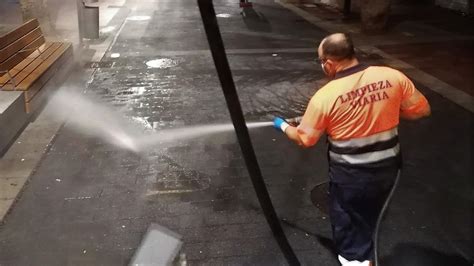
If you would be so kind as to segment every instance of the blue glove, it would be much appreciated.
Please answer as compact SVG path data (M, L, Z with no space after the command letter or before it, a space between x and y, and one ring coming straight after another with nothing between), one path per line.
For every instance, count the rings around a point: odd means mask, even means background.
M276 129L284 133L285 131L289 126L289 125L283 118L279 117L275 117L273 121L274 124L273 125Z

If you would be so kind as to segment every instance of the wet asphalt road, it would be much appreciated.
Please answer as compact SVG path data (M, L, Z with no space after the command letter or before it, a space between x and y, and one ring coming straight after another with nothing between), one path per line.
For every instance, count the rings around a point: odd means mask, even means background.
M144 154L137 155L112 146L100 139L75 132L66 124L58 133L51 148L43 159L4 225L0 227L0 265L122 265L128 263L150 223L154 222L170 228L183 236L185 253L190 265L286 265L261 212L245 168L235 135L231 132L154 147ZM121 54L118 58L105 57L87 89L88 95L102 100L146 127L168 128L231 122L208 49L197 6L191 1L140 1L125 23L110 52ZM403 122L400 131L405 164L401 183L382 229L382 253L386 265L465 265L464 257L472 258L472 114L419 85L432 104L433 116L420 122ZM275 115L294 116L303 112L308 99L325 80L315 61L316 55L310 50L325 36L324 32L277 5L255 5L255 12L243 19L234 1L215 1L217 14L230 14L218 19L227 49L231 51L229 59L247 121L267 121ZM306 265L338 265L326 241L330 236L330 227L325 208L316 208L311 201L310 193L314 186L326 179L327 166L324 139L314 148L301 150L270 127L251 130L252 140L275 207L282 220L288 237L302 263ZM151 60L161 63L154 69L146 65ZM323 206L324 188L316 193ZM366 63L378 64L375 60L367 58ZM141 20L134 16L150 16L145 20ZM132 0L125 5L135 5Z

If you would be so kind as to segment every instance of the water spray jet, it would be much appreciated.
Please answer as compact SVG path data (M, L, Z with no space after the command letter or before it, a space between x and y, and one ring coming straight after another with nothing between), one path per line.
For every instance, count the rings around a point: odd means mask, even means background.
M57 115L65 113L69 113L69 117L67 121L67 126L87 135L99 138L115 146L137 153L145 151L157 145L192 139L211 135L221 133L233 131L234 127L232 123L220 124L215 124L156 130L150 132L148 128L144 128L142 123L128 119L124 115L117 111L107 107L105 103L94 101L83 94L69 91L61 91L56 94L51 101L54 111L50 114ZM247 124L248 129L272 126L274 122L252 122ZM70 103L73 98L74 102Z

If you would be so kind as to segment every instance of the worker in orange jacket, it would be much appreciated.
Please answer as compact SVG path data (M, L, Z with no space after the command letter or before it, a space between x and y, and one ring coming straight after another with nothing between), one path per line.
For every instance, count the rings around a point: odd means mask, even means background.
M377 218L388 195L401 165L400 147L398 140L398 126L400 117L405 119L414 120L431 115L428 101L416 88L411 80L399 71L388 67L363 65L356 59L352 41L347 34L337 33L328 36L319 44L318 52L322 70L332 80L317 91L311 99L303 116L293 120L300 123L295 126L281 118L275 118L274 125L300 146L309 147L316 144L324 132L328 134L328 139L330 215L334 241L338 252L338 258L342 265L371 265L373 258L373 236Z

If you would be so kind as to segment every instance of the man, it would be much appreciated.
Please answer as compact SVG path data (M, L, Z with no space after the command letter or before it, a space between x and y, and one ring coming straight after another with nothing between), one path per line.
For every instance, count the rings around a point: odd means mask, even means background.
M289 138L301 146L308 147L315 145L323 133L327 132L328 138L330 216L335 244L339 254L338 258L342 265L370 265L373 258L373 235L377 218L395 180L401 161L397 128L400 117L411 120L422 118L430 115L430 106L426 99L406 76L393 68L361 65L355 56L353 44L349 36L340 32L328 36L321 43L318 50L322 71L333 80L316 92L310 101L303 117L299 119L300 124L296 127L279 118L274 121L275 127L282 130Z

